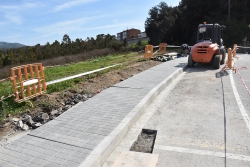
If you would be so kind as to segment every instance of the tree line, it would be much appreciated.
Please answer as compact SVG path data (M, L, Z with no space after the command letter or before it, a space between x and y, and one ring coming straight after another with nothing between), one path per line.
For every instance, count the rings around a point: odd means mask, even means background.
M39 44L38 44L34 46L28 46L20 48L6 49L1 49L0 52L0 68L4 66L10 65L12 66L20 64L31 63L38 62L42 60L49 59L62 56L74 55L83 53L91 51L97 49L111 48L115 51L119 51L124 45L124 42L120 42L116 40L116 36L113 36L109 34L106 35L102 34L97 35L95 39L93 37L89 38L89 36L85 41L78 37L74 42L70 39L69 35L65 34L63 37L62 41L60 42L56 40L51 44L48 42L43 46Z
M204 0L181 0L178 6L174 7L168 6L166 2L160 2L159 5L152 7L149 11L149 15L145 22L145 30L147 35L150 39L150 43L154 45L158 45L159 43L164 42L171 44L179 45L185 43L191 45L195 44L196 40L197 29L198 25L204 23L210 24L217 23L221 25L225 25L227 28L222 32L222 36L224 43L226 47L230 47L234 44L240 44L246 36L249 41L250 37L250 1L248 0Z

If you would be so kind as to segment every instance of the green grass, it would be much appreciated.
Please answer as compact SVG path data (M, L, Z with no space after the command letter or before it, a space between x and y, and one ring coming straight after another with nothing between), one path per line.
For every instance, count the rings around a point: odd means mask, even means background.
M124 68L131 63L131 61L135 62L144 61L143 57L139 59L135 57L138 53L133 52L133 53L124 54L110 55L103 57L98 58L83 62L75 63L71 63L67 65L63 66L56 66L52 68L45 68L45 76L46 82L74 75L90 71L109 66L120 63L122 63L122 65L107 69L102 71L87 75L88 76L73 79L66 81L50 85L47 86L47 93L58 92L62 91L68 88L75 89L77 86L79 84L87 79L90 79L108 72L115 69L120 69ZM14 102L14 97L7 99L0 103L0 120L9 115L16 115L24 113L30 107L25 103L18 103ZM0 83L0 98L3 96L7 96L13 93L12 82L8 81L9 82L5 81Z
M52 68L45 68L45 71L46 81L51 81L57 79L82 73L94 70L108 66L120 63L122 63L131 59L136 53L128 53L130 54L118 55L107 55L109 56L99 58L84 62L74 63L69 64L71 65L63 66L59 66Z

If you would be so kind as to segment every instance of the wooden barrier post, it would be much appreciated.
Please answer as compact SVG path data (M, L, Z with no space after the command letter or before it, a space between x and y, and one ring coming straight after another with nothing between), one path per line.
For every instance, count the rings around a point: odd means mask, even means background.
M159 48L159 53L163 54L167 52L166 51L167 43L160 43Z
M44 74L44 68L41 63L36 63L38 64L30 64L11 68L11 80L12 80L16 98L15 99L16 102L22 102L40 95L44 94L46 90L46 84ZM17 74L16 76L16 72L17 70ZM31 87L32 84L32 89Z
M227 64L229 69L232 69L232 60L233 60L232 56L232 52L231 48L228 48L228 60Z
M233 58L237 57L236 56L236 52L238 48L237 49L237 44L234 44L233 54Z
M146 45L145 50L144 58L151 58L153 55L153 45Z
M16 86L16 79L15 70L13 69L11 69L11 79L13 83L15 97L17 97L14 99L19 100L19 96L17 87Z

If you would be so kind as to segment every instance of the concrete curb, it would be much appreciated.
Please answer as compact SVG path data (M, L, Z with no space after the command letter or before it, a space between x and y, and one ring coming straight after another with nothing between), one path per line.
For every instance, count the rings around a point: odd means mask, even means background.
M105 161L115 148L118 145L129 130L141 115L144 111L160 93L163 90L180 74L187 69L187 65L186 65L179 69L178 69L169 76L150 91L139 103L123 120L109 135L109 136L105 137L103 141L96 146L96 147L80 166L81 167L100 167Z

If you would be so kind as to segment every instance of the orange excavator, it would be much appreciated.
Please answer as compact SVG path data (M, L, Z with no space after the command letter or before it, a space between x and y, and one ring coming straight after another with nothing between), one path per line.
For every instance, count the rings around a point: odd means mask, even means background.
M225 64L226 51L224 46L223 45L223 41L221 37L221 30L225 29L226 27L222 25L221 26L217 23L213 24L206 24L206 22L203 23L205 24L199 24L198 28L197 37L197 42L191 49L191 53L188 58L188 67L194 67L195 63L208 63L212 62L215 69L219 69L221 64Z

